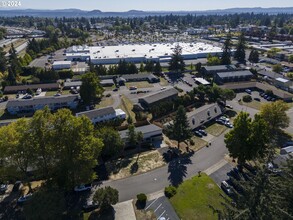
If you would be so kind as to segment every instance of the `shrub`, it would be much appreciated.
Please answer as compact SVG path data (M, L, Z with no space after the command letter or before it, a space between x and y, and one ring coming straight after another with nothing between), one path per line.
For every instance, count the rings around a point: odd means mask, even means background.
M111 96L110 92L109 94L106 94L106 97L111 97Z
M146 203L147 197L144 193L141 193L137 195L137 200L141 203Z
M192 146L196 144L195 143L193 139L192 140L191 138L190 143Z
M169 187L165 187L164 194L165 192L166 197L170 198L174 196L177 192L177 191L176 187L172 186L167 186Z
M244 102L251 102L252 101L252 97L249 95L245 95L245 97L244 95L242 99L243 101Z

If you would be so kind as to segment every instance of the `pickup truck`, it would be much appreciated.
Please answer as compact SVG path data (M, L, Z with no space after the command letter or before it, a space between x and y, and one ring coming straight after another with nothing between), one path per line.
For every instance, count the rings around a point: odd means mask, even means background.
M85 184L77 186L74 188L75 193L76 192L81 192L91 190L92 186L91 184Z

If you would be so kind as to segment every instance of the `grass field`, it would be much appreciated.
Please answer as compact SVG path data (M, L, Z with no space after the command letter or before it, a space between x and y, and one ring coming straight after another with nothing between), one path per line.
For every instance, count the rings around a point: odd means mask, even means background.
M152 151L148 152L142 153L137 158L138 154L130 156L132 157L127 157L114 161L108 162L105 164L107 170L110 175L109 178L113 180L115 180L127 177L133 175L146 172L151 170L162 166L166 164L166 163L163 159L162 155L157 151Z
M242 102L244 101L239 102L239 104L245 106L259 110L260 110L262 103L258 101L253 100L250 102Z
M189 148L195 151L196 151L207 145L207 142L204 140L198 137L194 136L192 138L193 142L194 140L194 145L189 145Z
M165 78L161 77L160 78L160 85L163 86L167 86L169 84L167 80Z
M216 214L214 214L212 209L210 206L217 209L222 209L221 201L223 203L223 199L219 194L223 192L217 185L210 177L203 173L202 173L200 177L196 176L191 179L184 182L178 187L177 194L170 199L170 201L174 208L180 219L187 220L209 220L218 219Z
M102 108L110 106L114 103L114 99L111 97L104 97L99 104L96 105L96 108Z
M138 88L148 88L153 87L153 85L146 81L143 81L139 82L129 82L125 83L126 87L129 88L132 86L136 86Z
M133 104L126 96L122 95L121 98L121 104L117 107L123 110L127 115L132 117L134 123L136 121L135 118L135 114L132 110L133 108Z
M57 90L53 91L47 91L45 96L54 96L57 92ZM69 95L70 93L70 91L68 90L63 90L62 93L62 95Z
M206 132L207 132L212 135L214 136L218 136L222 134L223 132L227 130L227 127L223 125L217 124L219 123L215 123L210 126L206 128Z

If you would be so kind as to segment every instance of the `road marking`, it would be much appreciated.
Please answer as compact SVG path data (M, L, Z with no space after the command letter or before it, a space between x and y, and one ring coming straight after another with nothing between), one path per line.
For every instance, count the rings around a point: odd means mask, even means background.
M162 204L162 203L153 211L155 212L159 209Z
M149 206L144 209L146 210L156 202L159 198L156 198Z
M226 160L223 159L221 160L217 163L205 170L204 173L207 173L205 174L209 175L213 173L228 163Z
M167 211L165 209L164 212L159 216L157 220L159 220L162 215Z

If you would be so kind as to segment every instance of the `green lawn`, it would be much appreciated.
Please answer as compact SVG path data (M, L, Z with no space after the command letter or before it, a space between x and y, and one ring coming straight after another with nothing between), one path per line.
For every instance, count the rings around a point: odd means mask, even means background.
M214 136L218 136L222 134L223 132L227 130L227 127L223 125L217 124L219 123L215 123L210 126L206 128L206 132L207 132L212 135Z
M200 177L196 176L191 179L184 182L178 187L177 194L170 199L170 201L174 208L180 219L185 220L203 220L218 219L216 214L213 213L211 206L216 209L222 209L221 201L223 203L223 199L219 194L224 192L220 189L217 185L210 177L203 173L202 173Z
M207 142L204 140L196 136L194 136L191 138L194 142L194 145L189 145L189 148L195 151L196 151L207 145Z
M165 78L161 77L160 77L160 85L162 86L166 86L170 84L168 82Z
M59 91L56 90L54 91L47 91L45 96L53 96ZM62 93L62 95L69 95L70 94L70 90L63 90Z
M136 121L135 118L135 114L132 110L133 108L133 104L126 96L122 95L121 98L121 104L117 107L123 110L128 116L131 116L134 122Z
M153 87L153 85L146 81L143 81L139 82L129 82L125 83L126 87L129 88L132 86L136 86L138 88L148 88Z
M259 110L260 110L262 103L258 101L253 100L250 102L246 102L240 101L239 104L245 106Z
M96 105L96 108L102 108L111 106L114 102L114 99L111 97L103 97L103 98L100 103Z

